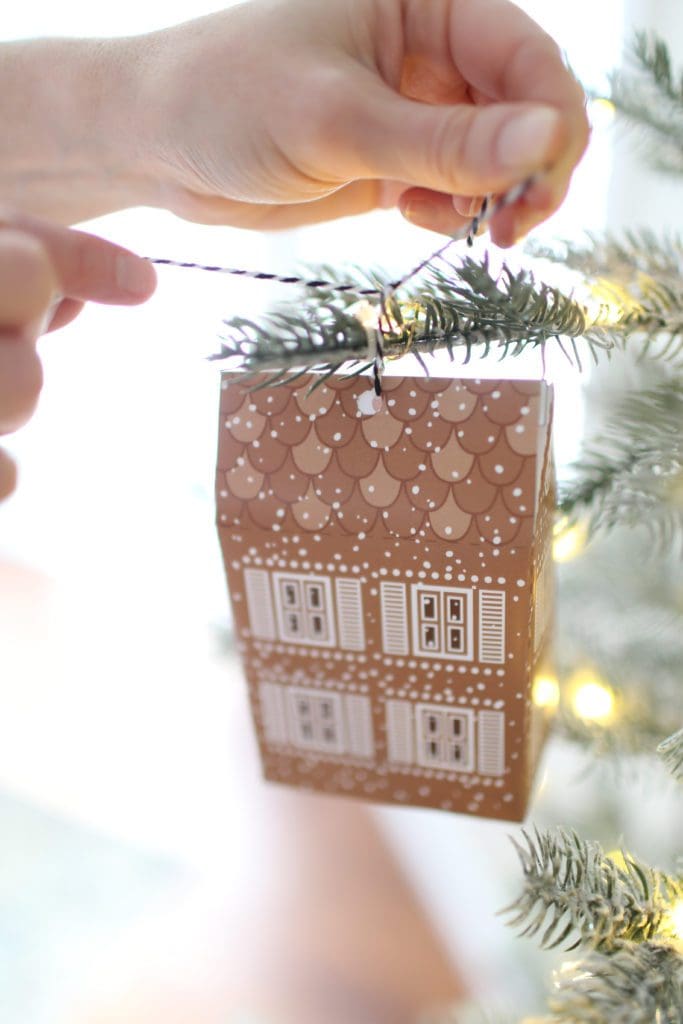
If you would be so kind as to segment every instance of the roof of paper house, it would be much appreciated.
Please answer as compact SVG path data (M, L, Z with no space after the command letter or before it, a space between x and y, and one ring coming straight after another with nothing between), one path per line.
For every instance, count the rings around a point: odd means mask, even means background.
M311 375L280 386L253 391L256 382L225 373L222 381L217 496L218 525L247 527L251 524L266 531L335 533L339 535L414 536L422 531L445 541L524 545L531 544L538 482L539 426L545 422L545 385L538 381L476 380L385 376L381 402L374 397L368 377L333 378L310 394Z

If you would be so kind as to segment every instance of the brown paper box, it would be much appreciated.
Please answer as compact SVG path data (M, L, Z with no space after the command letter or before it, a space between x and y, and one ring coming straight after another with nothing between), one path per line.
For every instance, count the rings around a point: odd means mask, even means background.
M555 494L550 440L552 388L540 381L384 377L382 399L376 399L366 378L332 378L309 396L312 374L280 387L252 391L257 382L223 374L217 480L217 517L237 632L266 779L326 792L520 821L524 815L545 729L544 713L532 704L533 679L547 664L552 618L553 576L550 546Z

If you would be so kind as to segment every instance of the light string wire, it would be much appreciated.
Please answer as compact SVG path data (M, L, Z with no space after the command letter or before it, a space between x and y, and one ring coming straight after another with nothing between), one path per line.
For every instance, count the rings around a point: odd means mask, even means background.
M468 247L472 247L474 238L481 229L502 210L520 200L536 182L537 176L533 175L502 194L493 202L489 196L485 197L478 213L463 228L449 236L446 242L401 277L382 288L363 288L354 283L336 283L323 279L309 279L296 275L281 275L264 271L257 271L162 258L143 257L154 265L196 270L301 287L313 290L322 290L339 294L354 294L363 298L375 297L380 299L380 312L377 328L368 330L369 354L373 362L374 389L377 396L381 395L381 374L384 367L384 361L381 340L382 331L381 322L383 317L389 322L389 303L396 292L443 255L456 242L466 240Z

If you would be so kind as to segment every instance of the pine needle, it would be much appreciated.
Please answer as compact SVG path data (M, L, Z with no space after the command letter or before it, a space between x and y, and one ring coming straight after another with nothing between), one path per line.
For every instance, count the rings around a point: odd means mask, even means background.
M544 832L522 832L523 843L512 840L518 854L524 875L524 890L518 899L501 913L509 915L511 927L524 927L522 934L531 937L539 936L541 948L552 949L558 947L573 949L581 945L604 951L610 951L626 940L640 942L652 939L661 927L673 899L683 897L683 884L625 855L623 868L606 856L598 843L583 840L576 833L558 828Z
M683 957L671 946L654 942L624 944L610 956L596 951L581 960L566 965L556 974L554 990L549 1000L549 1007L553 1014L552 1020L559 1024L680 1024L683 1019Z
M683 728L662 742L657 748L657 752L666 766L677 781L683 782Z

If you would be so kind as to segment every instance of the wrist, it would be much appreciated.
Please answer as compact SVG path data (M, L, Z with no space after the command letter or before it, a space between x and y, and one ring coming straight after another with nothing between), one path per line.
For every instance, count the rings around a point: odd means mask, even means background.
M156 99L151 93L148 66L150 62L150 36L86 42L79 73L90 92L85 99L82 121L84 128L80 136L78 148L82 156L80 172L87 182L87 166L93 171L92 188L94 194L100 193L102 202L111 210L140 205L159 206L160 178L161 167L155 156L157 134L154 113Z
M71 223L129 206L156 203L155 172L148 154L149 142L147 132L141 38L126 40L44 40L3 45L0 66L0 120L4 128L0 142L0 202L64 223Z
M239 23L244 14L241 4L223 11L122 42L128 47L127 74L131 77L144 121L144 131L138 133L139 147L134 156L136 165L153 191L151 203L168 209L187 219L211 223L224 221L225 203L245 198L235 167L248 149L253 127L243 121L249 110L248 95L233 85L246 79L244 33L240 33Z

